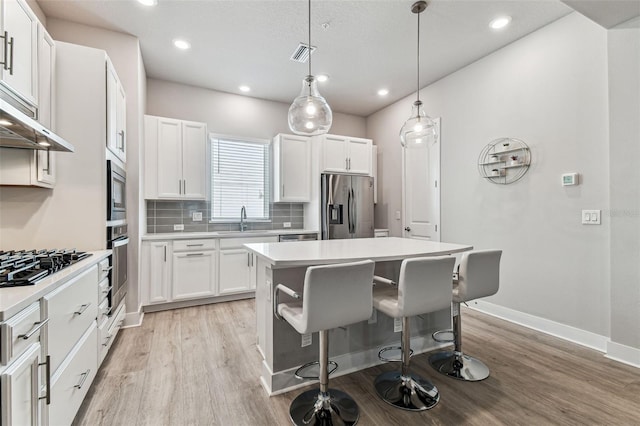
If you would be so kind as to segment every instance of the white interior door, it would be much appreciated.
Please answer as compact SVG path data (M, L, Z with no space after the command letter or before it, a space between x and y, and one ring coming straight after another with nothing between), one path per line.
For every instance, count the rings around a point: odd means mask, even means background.
M403 237L407 238L426 239L440 242L440 117L435 120L438 136L437 142L425 149L415 150L403 150Z

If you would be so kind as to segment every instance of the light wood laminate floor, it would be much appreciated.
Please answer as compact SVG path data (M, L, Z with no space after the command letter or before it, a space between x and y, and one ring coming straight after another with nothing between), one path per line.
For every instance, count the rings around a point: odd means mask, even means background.
M255 345L254 300L244 300L147 314L141 327L122 330L96 378L74 422L78 425L288 425L288 404L301 390L269 398L259 383L260 356ZM482 359L491 368L491 376L483 382L465 383L439 375L427 364L428 353L412 357L412 370L432 380L441 392L441 401L433 410L417 413L395 409L381 401L375 393L371 382L380 373L398 366L387 364L330 380L330 386L346 391L356 399L361 411L360 425L412 425L416 424L473 425L561 425L640 425L640 370L606 359L601 353L464 308L463 317L463 343L466 352Z

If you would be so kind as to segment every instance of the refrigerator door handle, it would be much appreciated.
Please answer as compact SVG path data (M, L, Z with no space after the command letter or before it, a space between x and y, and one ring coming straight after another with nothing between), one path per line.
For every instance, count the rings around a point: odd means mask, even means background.
M354 234L355 233L354 218L355 210L353 189L349 187L348 194L348 201L347 205L348 209L347 208L348 218L348 229L350 234Z
M357 205L355 201L356 199L355 192L352 188L352 201L353 205L352 210L352 216L351 220L352 224L352 233L356 234L357 214Z

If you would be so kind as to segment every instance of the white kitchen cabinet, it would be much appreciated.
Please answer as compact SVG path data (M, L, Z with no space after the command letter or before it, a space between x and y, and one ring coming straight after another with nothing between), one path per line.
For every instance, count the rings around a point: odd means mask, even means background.
M55 162L56 158L54 153L49 151L37 151L24 149L8 148L0 148L0 185L34 186L48 188L53 188L55 181Z
M200 123L145 115L145 199L190 199L194 200L206 198L206 147L207 129L205 123Z
M198 298L214 296L216 288L217 240L213 239L201 239L197 240L181 240L173 242L171 297L172 301Z
M169 263L171 254L170 249L170 243L165 241L160 242L150 242L148 245L149 249L148 253L150 262L149 277L149 290L148 301L151 303L164 303L171 300L170 287Z
M278 134L273 141L273 202L309 202L311 199L311 141L306 137L282 134Z
M126 162L126 94L117 74L110 60L107 59L106 67L107 85L107 146L123 163Z
M333 135L324 135L319 137L323 172L372 175L372 141L368 139L350 137Z
M37 49L38 55L38 113L37 120L44 126L51 130L55 131L55 80L56 76L55 67L56 47L53 39L42 24L38 23L38 45Z
M3 0L0 6L1 14L0 20L1 24L0 33L2 40L0 45L2 62L0 66L0 84L15 99L28 110L34 111L38 104L38 20L36 16L24 0Z
M237 293L251 291L255 290L255 277L251 277L254 272L255 257L245 249L242 244L278 242L278 237L273 237L258 237L223 239L220 240L220 261L219 265L220 272L218 294L222 295L224 294Z
M34 426L42 424L41 420L39 396L40 384L38 369L40 361L41 348L40 343L36 342L29 347L19 358L4 370L0 377L0 392L2 399L1 422L2 426L11 426L15 425Z

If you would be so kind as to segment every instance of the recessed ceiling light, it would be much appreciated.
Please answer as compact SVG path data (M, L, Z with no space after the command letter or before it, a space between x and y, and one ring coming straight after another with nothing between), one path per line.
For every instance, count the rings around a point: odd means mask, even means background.
M493 29L501 29L505 27L510 23L512 18L509 16L502 16L496 18L490 22L489 26Z
M179 49L184 50L186 50L190 48L191 47L190 43L184 40L178 39L177 39L173 41L174 46Z
M249 92L251 90L249 86L245 85L241 85L240 87L239 85L239 90L243 92Z
M141 4L147 6L153 6L157 5L158 1L156 0L136 0Z
M379 89L377 93L380 96L385 96L389 94L389 90L387 89Z
M329 78L328 75L321 74L317 76L316 79L319 82L326 82L328 79Z

